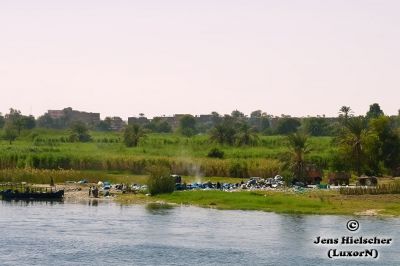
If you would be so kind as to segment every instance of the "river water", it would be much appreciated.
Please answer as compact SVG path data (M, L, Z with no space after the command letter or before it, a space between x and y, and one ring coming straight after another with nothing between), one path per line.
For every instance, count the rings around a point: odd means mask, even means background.
M370 265L400 265L400 219L386 218L310 215L289 215L252 211L224 211L183 206L167 209L149 208L143 205L122 206L114 203L84 204L33 202L35 203L0 201L0 265ZM313 243L317 236L334 238L343 236L388 237L393 238L393 244L377 246L350 246L352 250L377 249L379 253L378 259L366 258L329 259L327 253L330 248L344 249L349 248L338 245L317 245ZM346 228L347 221L354 218L360 222L360 229L356 232L349 232Z

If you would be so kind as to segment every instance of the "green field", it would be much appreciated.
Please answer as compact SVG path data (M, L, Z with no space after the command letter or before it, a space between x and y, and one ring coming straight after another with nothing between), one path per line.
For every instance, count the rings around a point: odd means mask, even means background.
M128 148L122 143L122 134L113 132L90 132L93 139L90 143L68 143L64 141L68 138L68 132L63 130L46 130L36 129L30 132L26 132L11 145L5 140L1 141L0 152L24 152L33 153L41 151L47 153L58 153L70 155L79 152L81 156L148 156L175 157L183 157L204 158L212 147L218 147L224 151L226 159L270 158L279 158L287 151L286 144L285 136L260 136L260 143L256 146L223 146L210 143L208 135L198 135L191 138L187 138L176 134L159 134L155 133L149 134L140 142L138 147ZM309 141L314 155L324 157L330 153L332 137L310 137ZM0 130L0 135L4 134Z
M287 158L286 139L282 136L260 136L260 143L256 146L223 146L210 143L208 135L198 135L191 138L182 137L176 134L149 134L140 142L138 147L127 148L122 141L121 133L109 132L111 133L91 132L92 141L87 143L68 143L68 131L35 129L35 130L25 132L11 145L5 140L0 141L0 169L15 168L58 169L95 170L110 173L125 173L137 175L146 174L146 167L150 165L162 165L169 166L173 172L184 175L197 176L243 177L256 176L269 177L282 172ZM311 137L309 141L313 151L308 155L308 159L326 169L333 149L330 137ZM221 150L225 153L224 159L212 158L207 157L208 152L215 147Z

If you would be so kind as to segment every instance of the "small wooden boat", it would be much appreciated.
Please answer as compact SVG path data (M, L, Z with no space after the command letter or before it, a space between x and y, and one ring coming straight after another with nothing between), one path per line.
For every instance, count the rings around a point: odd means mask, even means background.
M3 200L61 200L64 195L64 190L57 190L53 187L30 187L21 185L17 186L13 184L11 187L8 183L8 188L4 190L0 190L0 195Z

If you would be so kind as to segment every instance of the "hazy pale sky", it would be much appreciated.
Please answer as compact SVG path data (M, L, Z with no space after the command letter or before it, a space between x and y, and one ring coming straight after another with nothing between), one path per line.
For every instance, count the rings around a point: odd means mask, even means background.
M399 97L400 77L400 1L374 0L304 0L300 1L278 0L273 1L249 0L66 0L0 0L0 112L6 113L11 106L38 117L48 109L59 109L70 106L79 110L100 112L102 117L116 115L125 118L144 112L147 116L181 113L203 114L212 112L229 113L235 108L247 114L258 108L275 115L286 114L297 116L324 114L335 117L341 105L349 105L358 114L364 114L371 103L378 102L386 113L395 115L400 107Z

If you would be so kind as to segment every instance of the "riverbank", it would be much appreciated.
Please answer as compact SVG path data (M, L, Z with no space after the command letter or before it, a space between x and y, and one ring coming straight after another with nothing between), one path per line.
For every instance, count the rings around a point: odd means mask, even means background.
M184 191L180 192L176 191L171 194L165 194L154 196L146 196L142 194L122 194L116 197L116 201L123 204L132 204L156 202L162 202L183 205L191 205L200 207L221 209L222 210L251 210L281 213L302 214L356 215L391 216L400 216L400 195L395 194L379 195L361 195L353 196L341 195L336 191L310 191L301 193L291 192L260 191L246 192L201 191Z
M147 196L142 193L123 193L120 191L112 188L110 192L110 196L104 197L101 193L99 198L90 197L89 192L89 187L95 184L58 184L56 189L64 189L65 193L64 197L64 201L72 203L88 202L94 200L98 202L114 201L121 204L128 205L137 204L160 203L178 205L196 206L206 208L211 208L223 210L244 210L294 214L343 215L391 216L400 217L400 194L368 195L342 195L336 190L321 190L313 189L301 191L301 192L289 189L285 190L274 190L236 191L228 192L216 190L204 190L176 191L170 194L164 194L152 196Z

